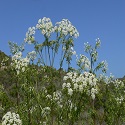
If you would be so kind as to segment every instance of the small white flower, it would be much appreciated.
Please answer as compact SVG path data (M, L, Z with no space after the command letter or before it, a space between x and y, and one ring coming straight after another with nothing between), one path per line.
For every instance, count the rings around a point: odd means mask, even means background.
M22 125L22 121L20 119L19 115L15 113L8 112L3 116L2 121L2 125L12 125L10 124L17 125Z
M93 88L91 89L91 93L97 93L97 89Z
M35 38L34 39L35 29L36 31L35 27L29 27L27 32L26 33L26 38L23 40L29 44L33 43Z
M68 76L64 76L63 79L65 82L68 78Z
M93 93L92 92L91 96L94 101L95 98L95 94Z
M83 90L83 85L79 85L79 91L82 92Z
M123 101L124 99L121 95L120 99L118 96L116 99L117 103L121 104Z
M68 94L71 96L73 94L73 90L70 88L68 88Z
M67 83L66 87L69 88L71 87L71 84L69 83Z
M78 88L78 84L76 82L74 85L74 89L77 90Z
M27 58L31 60L34 60L35 59L37 55L35 51L31 51L33 52L29 52L27 55Z
M49 99L52 99L52 96L48 94L46 97Z
M65 88L67 84L65 83L63 83L62 88L64 89Z
M43 122L43 125L46 125L46 122Z

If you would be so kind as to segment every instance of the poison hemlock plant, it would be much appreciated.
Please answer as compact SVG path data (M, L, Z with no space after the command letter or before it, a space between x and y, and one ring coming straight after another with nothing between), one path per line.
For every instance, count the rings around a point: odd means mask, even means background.
M85 124L89 125L106 124L113 125L115 124L120 125L125 123L125 103L124 99L125 87L125 83L119 80L114 79L112 75L108 77L104 74L97 77L96 73L100 70L104 73L106 73L107 67L106 61L104 61L97 63L98 54L97 50L101 45L100 39L97 39L94 48L89 43L85 43L85 52L90 56L86 57L82 53L79 58L74 48L74 39L78 37L79 33L69 20L65 19L53 25L49 18L44 17L43 19L39 19L35 27L30 27L27 32L23 43L19 46L13 42L9 42L9 44L12 55L9 74L11 77L12 86L8 89L8 92L6 92L6 87L4 83L3 86L2 93L6 93L7 98L13 103L6 106L3 97L0 104L4 111L4 115L2 119L3 125L8 123L12 124L14 122L19 125L23 124L26 125L65 125L63 124L72 125L78 125ZM72 55L76 55L77 59L76 62L79 68L78 69L74 69L71 67ZM35 35L36 31L40 31L43 36L43 40L37 40ZM25 48L27 45L31 46L35 49L25 55ZM67 63L67 69L63 72L63 65ZM58 65L58 70L54 67ZM11 93L10 97L7 93Z

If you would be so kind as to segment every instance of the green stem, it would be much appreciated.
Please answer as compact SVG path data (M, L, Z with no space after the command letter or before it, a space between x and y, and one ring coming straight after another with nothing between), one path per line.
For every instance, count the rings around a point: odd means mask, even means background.
M47 46L48 50L48 53L50 65L51 67L51 60L50 53L49 46Z
M45 54L46 64L46 66L48 61L47 60L47 56L48 58L47 54L46 45L45 48Z
M40 54L40 52L39 49L38 52L42 61L42 63L45 67L45 63L42 55L42 49Z

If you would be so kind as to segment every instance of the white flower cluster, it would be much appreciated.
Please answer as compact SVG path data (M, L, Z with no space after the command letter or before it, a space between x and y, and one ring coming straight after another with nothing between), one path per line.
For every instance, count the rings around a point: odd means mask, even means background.
M46 97L50 100L56 102L60 108L61 106L62 108L62 103L61 105L62 101L62 92L58 90L52 93L54 94L52 96L48 94Z
M19 52L15 54L12 58L13 63L11 63L12 67L13 65L17 72L17 76L20 72L20 71L24 72L25 71L25 67L27 67L30 61L30 59L26 57L27 58L22 58L22 54L23 53Z
M121 104L123 101L124 99L121 95L120 99L118 96L116 99L117 103Z
M42 109L42 115L41 113L42 117L46 117L46 115L50 114L51 109L49 108L51 107L46 107Z
M98 92L96 88L92 88L90 92L91 92L91 96L94 101L95 98L95 94L99 93Z
M57 91L53 93L53 99L56 101L60 100L62 96L62 95L61 91L57 90Z
M71 112L72 109L76 111L77 110L77 106L73 103L71 102L73 101L69 100L67 101L68 107L69 107Z
M91 48L91 44L90 46L89 42L85 42L87 43L84 43L84 45L85 49L84 47L85 52L87 52L87 54L90 50Z
M42 34L46 36L46 37L50 37L51 33L54 32L53 24L52 23L50 19L51 18L48 18L44 17L43 19L39 19L38 22L38 24L36 26L37 29L41 30Z
M100 47L101 43L100 39L98 37L96 40L96 44L94 48L95 49L92 49L92 47L89 43L89 42L84 43L85 48L85 52L93 51L94 52L93 50L96 49Z
M12 60L15 60L23 58L22 57L22 53L21 52L17 52L17 54L16 52L14 56L12 56Z
M95 61L98 59L98 54L96 50L95 49L91 51L91 56L94 62Z
M40 30L41 30L41 32L46 38L50 38L51 34L51 33L55 32L60 34L59 38L60 36L60 38L68 35L68 36L77 38L79 35L78 31L77 30L71 23L68 19L64 19L60 22L57 22L55 26L53 26L53 25L50 18L45 17L43 18L38 20L38 24L37 22L36 27L29 27L28 31L26 33L26 38L23 40L29 44L31 44L35 42L35 38L34 36L37 29Z
M101 42L99 38L97 38L96 41L96 48L99 48L101 44Z
M44 125L48 124L44 121L43 124Z
M87 42L88 43L84 43L85 48L85 52L90 53L90 57L91 56L93 61L95 62L96 61L98 57L98 52L97 54L96 48L92 48L92 46Z
M21 43L23 44L19 46L17 43L9 41L9 45L11 53L14 54L20 51L21 52L23 52L25 48L24 47L24 43Z
M88 43L84 43L85 49L84 48L85 52L89 53L92 58L93 62L95 62L96 61L98 57L98 53L97 53L96 49L99 48L100 44L101 44L99 38L98 39L97 43L96 41L96 45L93 49L92 46L87 42Z
M72 50L70 50L73 55L76 55L76 52L73 47L69 48Z
M29 27L27 32L26 33L26 38L23 40L29 44L32 44L34 42L35 38L34 36L35 32L35 27Z
M78 60L78 56L75 57L77 57L76 61L78 66L79 66L83 69L86 70L90 70L91 66L90 60L84 55L80 54L80 58Z
M78 31L77 30L71 23L68 19L62 19L62 21L61 22L57 22L55 28L54 26L55 31L62 33L60 34L65 36L69 35L69 36L77 38L79 35Z
M5 68L6 66L6 62L10 59L8 57L4 57L1 62L0 65L0 67Z
M108 69L108 64L106 60L101 62L103 67L102 72L106 73L106 72Z
M74 90L76 92L82 92L80 93L85 92L90 95L91 95L92 99L95 99L95 94L99 93L98 92L97 87L97 80L93 74L88 72L84 72L84 73L79 75L75 72L70 72L65 75L67 76L64 76L63 80L65 81L62 86L62 89L67 89L68 91L68 93L70 96L73 95Z
M69 55L76 55L76 52L72 46L71 48L70 46L69 51L71 54ZM63 51L67 50L65 49L67 48L63 46Z
M112 83L114 81L114 77L111 72L109 77L104 74L100 74L98 78L99 81L103 81L107 84Z
M29 52L27 55L27 59L28 58L33 61L33 59L34 61L37 55L35 51L31 51L33 52Z
M22 125L22 120L21 122L19 114L8 112L2 117L2 125Z
M116 79L113 81L114 86L117 88L124 87L124 85L123 81Z

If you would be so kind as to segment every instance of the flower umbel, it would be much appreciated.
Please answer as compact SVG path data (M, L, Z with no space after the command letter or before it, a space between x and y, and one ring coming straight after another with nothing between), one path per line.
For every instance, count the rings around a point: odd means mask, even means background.
M62 21L61 22L57 22L55 28L54 27L55 31L60 32L60 35L66 36L69 35L71 37L75 37L76 39L79 35L78 31L77 30L71 23L68 19L62 19Z
M44 17L43 19L39 19L38 22L37 26L36 24L36 29L41 30L41 33L47 37L49 38L50 37L52 32L54 31L52 22L51 22L50 18L48 18Z
M31 44L35 42L35 36L34 38L35 30L36 30L35 27L29 27L27 32L26 33L26 38L24 40L26 43Z
M22 120L21 122L19 114L14 113L10 112L8 112L3 116L2 121L2 125L22 125Z

